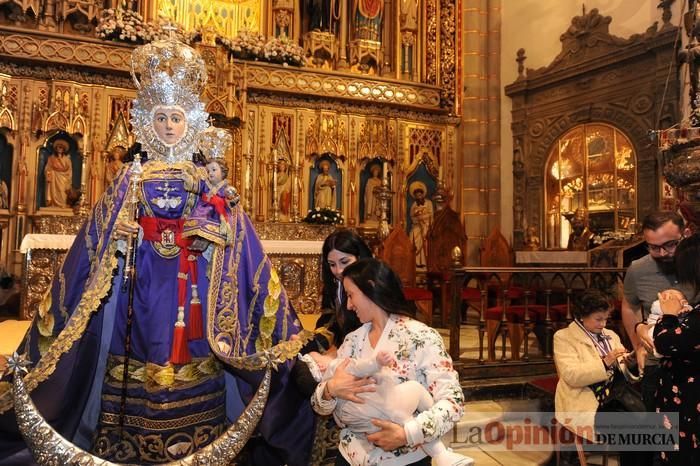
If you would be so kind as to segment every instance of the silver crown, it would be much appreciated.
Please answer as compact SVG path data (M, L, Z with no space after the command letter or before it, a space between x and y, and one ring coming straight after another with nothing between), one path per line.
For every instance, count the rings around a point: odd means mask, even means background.
M224 129L210 126L208 128L200 133L198 145L200 150L206 159L224 159L226 154L232 145L232 137L230 133Z
M191 160L193 153L197 150L200 133L206 129L208 115L200 96L207 80L207 71L204 61L196 50L172 38L151 42L132 51L132 77L137 88L137 96L131 111L134 133L151 160L162 160L169 164ZM184 113L187 125L186 132L180 141L172 146L164 144L155 132L153 126L155 110L160 107L175 107Z
M151 42L134 50L132 54L132 65L131 74L137 89L158 94L159 101L164 104L174 105L178 100L175 96L180 91L191 92L199 96L207 81L207 71L205 63L199 53L189 46L173 38Z

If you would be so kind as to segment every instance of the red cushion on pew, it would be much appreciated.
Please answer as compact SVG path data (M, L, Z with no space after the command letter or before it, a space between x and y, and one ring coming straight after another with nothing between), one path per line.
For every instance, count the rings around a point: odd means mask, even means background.
M507 299L519 299L523 298L525 293L525 289L521 287L508 287L506 293ZM494 286L490 286L489 291L497 295L499 298L503 296L503 291L500 287Z
M567 304L561 304L557 305L550 305L550 318L554 321L561 321L566 319L567 315ZM573 319L573 305L571 311Z
M479 300L481 297L481 290L477 288L469 287L467 287L462 289L461 294L461 298L464 300L471 300L469 301Z
M515 323L524 323L525 309L526 309L525 305L510 305L506 311L506 318L508 322ZM527 306L529 320L533 322L538 321L543 321L545 318L546 310L546 306L533 304ZM485 320L501 320L503 312L503 308L500 306L496 306L487 309L485 313ZM550 311L550 319L552 317Z
M412 301L433 300L433 295L431 291L423 288L415 287L404 287L403 290L404 295L407 300Z

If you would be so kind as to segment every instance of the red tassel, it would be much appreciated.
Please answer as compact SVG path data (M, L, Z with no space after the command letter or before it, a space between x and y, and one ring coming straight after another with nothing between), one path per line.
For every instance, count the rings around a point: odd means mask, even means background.
M172 350L170 360L171 364L186 364L190 362L191 358L185 336L185 327L176 325L174 328Z
M190 305L189 321L187 325L188 335L188 340L194 340L203 338L202 310L201 302L191 302Z

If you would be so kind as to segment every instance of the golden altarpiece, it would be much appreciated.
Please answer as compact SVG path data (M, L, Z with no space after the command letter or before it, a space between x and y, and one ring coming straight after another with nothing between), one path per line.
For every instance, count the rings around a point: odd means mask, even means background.
M459 0L419 0L395 2L376 0L213 0L207 1L159 0L153 1L109 0L1 0L0 5L0 176L7 195L0 211L1 245L0 266L19 276L22 268L21 242L28 233L74 233L123 162L132 143L129 112L134 92L129 76L131 50L138 44L174 30L197 47L209 65L210 77L204 96L213 124L231 131L234 143L229 155L230 180L240 193L242 205L256 223L263 240L321 240L333 227L303 222L311 209L339 211L346 225L359 228L371 236L382 221L375 196L382 190L392 194L386 210L389 224L410 227L411 186L424 185L428 199L437 193L439 176L454 173L461 94ZM297 260L278 264L290 287L317 295L318 267ZM39 272L51 269L51 254L39 261ZM451 174L440 184L452 189ZM299 275L306 275L306 287L300 285ZM45 276L35 289L45 286Z

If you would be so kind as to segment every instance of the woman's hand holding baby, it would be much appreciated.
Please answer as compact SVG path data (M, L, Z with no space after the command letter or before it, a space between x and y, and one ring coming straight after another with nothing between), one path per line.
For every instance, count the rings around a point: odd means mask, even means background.
M332 378L326 382L326 391L330 397L342 399L359 403L364 403L363 399L356 395L366 392L372 392L376 391L373 378L368 377L362 378L358 378L349 373L346 369L350 361L349 359L345 359L337 368Z

